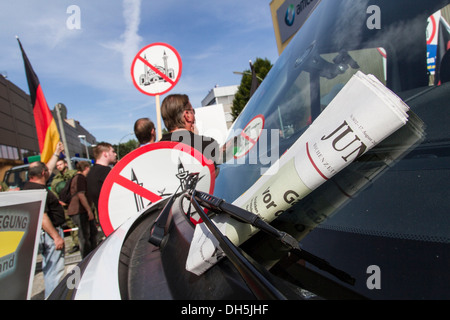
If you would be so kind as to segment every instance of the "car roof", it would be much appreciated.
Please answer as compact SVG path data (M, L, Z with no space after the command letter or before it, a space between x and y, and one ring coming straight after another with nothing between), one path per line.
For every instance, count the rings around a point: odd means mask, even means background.
M10 168L9 170L15 171L23 169L27 169L28 168L30 164L25 164L23 165L15 166Z

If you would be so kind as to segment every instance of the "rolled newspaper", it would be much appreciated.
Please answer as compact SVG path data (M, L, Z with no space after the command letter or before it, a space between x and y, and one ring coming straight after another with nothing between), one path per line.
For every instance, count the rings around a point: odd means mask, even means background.
M386 172L396 165L396 163L417 147L425 139L425 124L410 110L407 124L385 139L374 148L349 165L331 178L329 182L323 184L306 196L295 206L295 210L290 210L277 219L277 228L288 233L299 242L311 231L331 217L342 212L342 208L358 197L361 192L371 185ZM259 240L258 245L252 252L252 257L265 267L270 268L286 254L286 250L281 243L267 237Z
M397 96L373 76L357 72L313 123L282 157L267 170L246 192L232 203L261 216L265 221L270 222L362 155L407 123L409 107ZM204 224L200 224L196 227L186 263L186 269L195 274L200 275L216 263L223 256L217 241ZM240 245L254 234L258 229L237 221L226 215L218 215L213 220L220 230L225 235L236 245Z

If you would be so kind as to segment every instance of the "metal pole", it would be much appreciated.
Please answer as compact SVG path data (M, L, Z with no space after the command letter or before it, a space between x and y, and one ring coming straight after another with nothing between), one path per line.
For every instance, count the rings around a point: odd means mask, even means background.
M157 127L158 139L159 141L162 137L161 116L160 103L160 96L158 95L155 96L156 104L156 109L157 123Z
M85 146L86 154L86 158L90 158L87 144L87 140L85 137L84 141L85 139Z
M69 150L66 139L63 123L62 118L60 112L60 110L61 104L59 103L55 105L55 106L57 113L58 120L60 132L62 140L64 146L65 154L67 158L67 161L69 170L72 170L73 168L70 158L71 158L70 155Z

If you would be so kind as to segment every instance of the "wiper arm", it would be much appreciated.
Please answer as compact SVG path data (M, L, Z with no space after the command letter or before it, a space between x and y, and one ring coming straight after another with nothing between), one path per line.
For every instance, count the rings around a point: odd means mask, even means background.
M150 237L148 241L154 245L159 247L162 249L165 245L167 241L167 235L170 223L172 219L171 211L174 201L175 203L176 197L180 195L177 193L178 189L174 194L173 193L166 204L158 216L155 220L153 225L150 231Z
M240 249L233 244L217 227L203 210L197 200L204 203L198 196L199 191L193 190L190 198L193 205L205 224L218 241L220 246L230 261L231 261L257 298L264 300L270 299L283 300L287 300L287 299L270 280L270 275L264 274L264 270L259 270ZM203 199L205 195L202 193Z
M193 194L196 200L200 202L202 206L206 207L217 213L225 213L242 222L251 224L253 226L273 236L290 249L290 251L299 257L309 262L319 268L333 275L339 279L349 284L354 285L355 279L345 272L334 267L328 262L300 248L298 241L288 233L279 230L274 227L262 219L260 216L243 209L232 204L228 203L221 199L200 191L195 191Z
M279 230L275 228L262 219L260 216L226 202L222 199L217 198L209 194L197 190L195 193L202 205L216 212L221 212L229 215L239 221L250 224L267 233L275 237L291 249L296 249L300 250L300 248L297 240L287 233Z

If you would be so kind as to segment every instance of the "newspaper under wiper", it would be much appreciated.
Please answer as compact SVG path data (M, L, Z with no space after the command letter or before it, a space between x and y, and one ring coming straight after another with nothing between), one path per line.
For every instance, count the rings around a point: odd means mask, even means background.
M270 222L348 165L407 123L409 107L397 96L373 76L357 72L313 123L282 157L267 170L246 192L233 202L233 204L259 215L266 221ZM186 263L186 269L195 274L200 275L216 263L223 256L217 241L204 224L197 224ZM253 235L258 230L247 224L241 223L225 215L217 215L213 220L220 230L225 235L236 245L240 245Z

